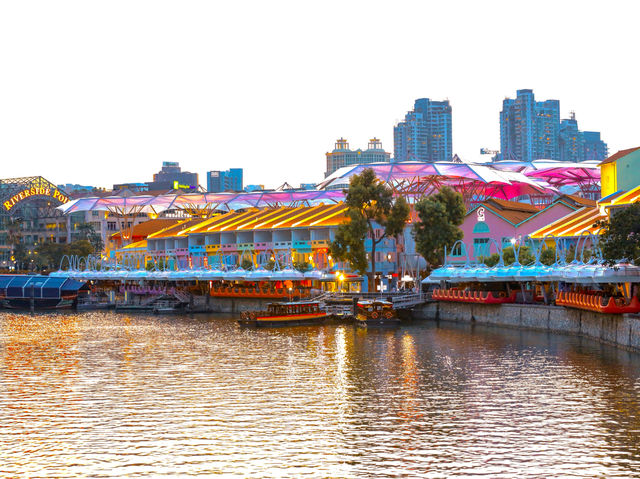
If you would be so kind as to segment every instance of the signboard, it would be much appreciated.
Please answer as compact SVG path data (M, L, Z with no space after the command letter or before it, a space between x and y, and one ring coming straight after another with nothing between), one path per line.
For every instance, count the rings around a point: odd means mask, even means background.
M484 222L485 220L485 208L483 207L481 207L477 209L477 221L480 222Z
M47 196L62 204L69 202L69 197L65 195L56 188L46 187L31 187L20 192L14 195L6 201L3 202L4 211L9 211L16 205L22 201L31 197L38 196Z
M175 180L174 180L173 184L173 188L174 190L183 189L196 189L197 187L193 185L185 185L179 184L179 181Z

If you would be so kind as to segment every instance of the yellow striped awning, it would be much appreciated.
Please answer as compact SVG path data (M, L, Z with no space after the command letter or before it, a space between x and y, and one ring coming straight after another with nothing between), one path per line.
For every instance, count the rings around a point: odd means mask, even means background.
M599 234L599 229L593 226L596 221L609 218L604 208L596 207L583 207L571 213L536 231L530 235L532 238L541 239L548 235L552 235L556 237L575 237L587 233Z

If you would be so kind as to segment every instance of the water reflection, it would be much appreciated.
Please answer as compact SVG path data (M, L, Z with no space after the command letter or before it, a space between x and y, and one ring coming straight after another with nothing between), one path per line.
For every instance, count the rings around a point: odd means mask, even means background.
M255 330L238 328L230 318L173 318L100 314L29 316L0 313L0 473L11 476L144 476L221 473L243 477L364 477L451 476L526 477L572 476L640 477L640 356L574 337L450 324L419 323L394 330L365 330L343 325Z

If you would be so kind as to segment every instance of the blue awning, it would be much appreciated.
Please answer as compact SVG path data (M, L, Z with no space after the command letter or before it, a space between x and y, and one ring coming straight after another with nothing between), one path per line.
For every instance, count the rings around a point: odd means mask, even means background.
M83 289L88 289L86 283L63 277L53 277L38 275L0 275L0 296L11 299L18 298L60 298L64 295L72 295Z

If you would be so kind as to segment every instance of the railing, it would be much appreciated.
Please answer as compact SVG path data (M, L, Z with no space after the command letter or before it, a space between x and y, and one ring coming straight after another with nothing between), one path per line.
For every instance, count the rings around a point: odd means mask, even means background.
M558 292L556 296L556 305L575 308L597 312L613 314L634 313L640 312L640 301L635 295L628 304L623 298L606 297L600 294L594 293L564 292Z
M462 302L490 304L515 303L517 296L517 291L512 291L509 296L503 291L498 292L473 290L462 290L455 288L449 289L434 289L432 297L433 299L439 301Z

